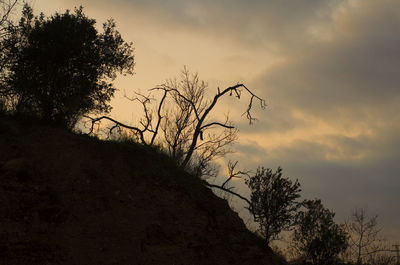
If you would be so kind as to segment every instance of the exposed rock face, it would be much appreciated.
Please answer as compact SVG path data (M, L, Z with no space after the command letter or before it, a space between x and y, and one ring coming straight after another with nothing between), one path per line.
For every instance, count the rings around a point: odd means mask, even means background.
M72 134L63 130L46 126L22 125L8 118L0 117L0 264L72 264L77 265L100 264L156 264L186 265L205 264L284 264L280 259L248 232L239 216L229 208L227 202L217 197L198 180L177 169L167 157L152 150L138 146L99 141L91 138Z

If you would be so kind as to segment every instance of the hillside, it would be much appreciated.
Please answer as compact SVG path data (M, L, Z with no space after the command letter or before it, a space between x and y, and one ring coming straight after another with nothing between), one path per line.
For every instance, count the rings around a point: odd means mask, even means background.
M160 264L183 265L208 264L284 264L279 258L247 229L238 215L229 208L227 202L217 197L197 179L177 169L169 158L155 150L134 144L101 141L87 136L73 134L62 129L0 116L0 264L14 265L23 264L72 264L77 265L100 264Z

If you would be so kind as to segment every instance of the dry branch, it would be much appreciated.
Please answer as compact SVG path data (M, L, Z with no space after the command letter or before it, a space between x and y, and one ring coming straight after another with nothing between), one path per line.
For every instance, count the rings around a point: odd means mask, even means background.
M251 96L247 107L244 113L251 125L255 119L252 115L251 111L255 100L259 101L262 109L266 107L265 100L255 94L243 84L237 84L221 91L218 87L217 92L210 101L205 100L206 89L208 86L204 81L200 81L197 73L191 74L185 67L178 83L177 79L169 80L163 84L154 88L150 89L150 92L158 91L162 91L163 93L156 110L152 110L150 107L152 100L151 95L145 96L137 93L134 98L125 97L132 101L139 101L143 108L144 116L140 121L138 126L131 126L124 124L106 116L97 118L93 118L86 116L91 122L90 134L93 132L93 126L103 120L107 120L116 124L111 128L122 127L135 132L142 143L152 145L159 138L164 147L169 153L183 168L187 168L191 162L192 167L194 163L193 155L196 151L197 166L200 171L207 167L210 161L219 156L224 155L229 151L225 148L236 140L237 130L231 123L228 116L225 121L208 121L210 115L212 111L221 98L226 95L234 95L240 100L243 91ZM224 130L218 134L210 133L205 134L206 131L219 128ZM160 129L161 127L162 135L160 135ZM200 145L198 141L202 141Z

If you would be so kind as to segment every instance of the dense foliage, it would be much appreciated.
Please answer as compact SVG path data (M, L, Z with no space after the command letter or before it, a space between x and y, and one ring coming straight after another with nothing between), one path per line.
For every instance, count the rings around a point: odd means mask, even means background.
M31 8L26 5L18 26L9 28L9 37L4 40L7 48L2 52L8 60L8 66L3 72L3 85L0 94L8 99L9 103L16 112L33 115L50 122L55 122L68 127L73 127L79 117L83 114L91 112L109 112L111 108L108 102L114 94L115 89L112 83L118 72L122 74L132 74L134 63L132 43L126 43L116 29L114 21L110 20L103 24L103 32L99 33L95 27L95 20L85 16L81 6L72 13L68 10L62 14L57 13L50 17L46 17L42 14L38 17L34 16Z
M259 225L259 229L262 235L268 243L272 240L276 238L283 229L289 229L293 223L298 205L296 199L300 197L300 185L298 181L293 182L287 178L282 177L282 169L278 168L276 172L272 172L272 170L261 167L257 169L256 174L245 181L251 191L251 204L249 208L250 211L253 215L255 220Z
M313 264L324 265L336 264L338 255L347 248L347 234L343 228L337 224L333 220L335 213L325 208L322 204L320 200L306 200L303 202L304 210L298 212L297 219L297 225L294 231L294 238L293 242L296 248L302 256Z

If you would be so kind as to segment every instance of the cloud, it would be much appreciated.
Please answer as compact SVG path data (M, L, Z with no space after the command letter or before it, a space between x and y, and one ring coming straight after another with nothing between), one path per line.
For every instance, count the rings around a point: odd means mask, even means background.
M262 82L272 95L292 107L297 107L304 111L328 113L333 116L338 112L345 110L343 114L348 115L347 109L369 109L370 105L381 107L398 103L400 98L400 91L398 87L400 83L400 16L394 11L400 9L400 3L396 1L387 1L383 4L375 1L353 1L359 3L349 7L344 11L337 11L333 27L330 31L330 40L314 42L294 50L287 54L287 61L264 75Z
M330 20L325 14L330 14L330 10L344 0L299 0L295 1L287 0L276 1L254 0L250 1L234 0L220 0L216 1L208 0L173 0L167 1L155 0L151 1L139 0L119 0L117 3L132 7L133 16L147 17L149 22L157 24L161 28L171 31L180 30L195 31L199 33L230 39L247 46L265 49L267 47L280 50L282 43L297 42L298 37L308 31L312 24L318 23L323 24Z

